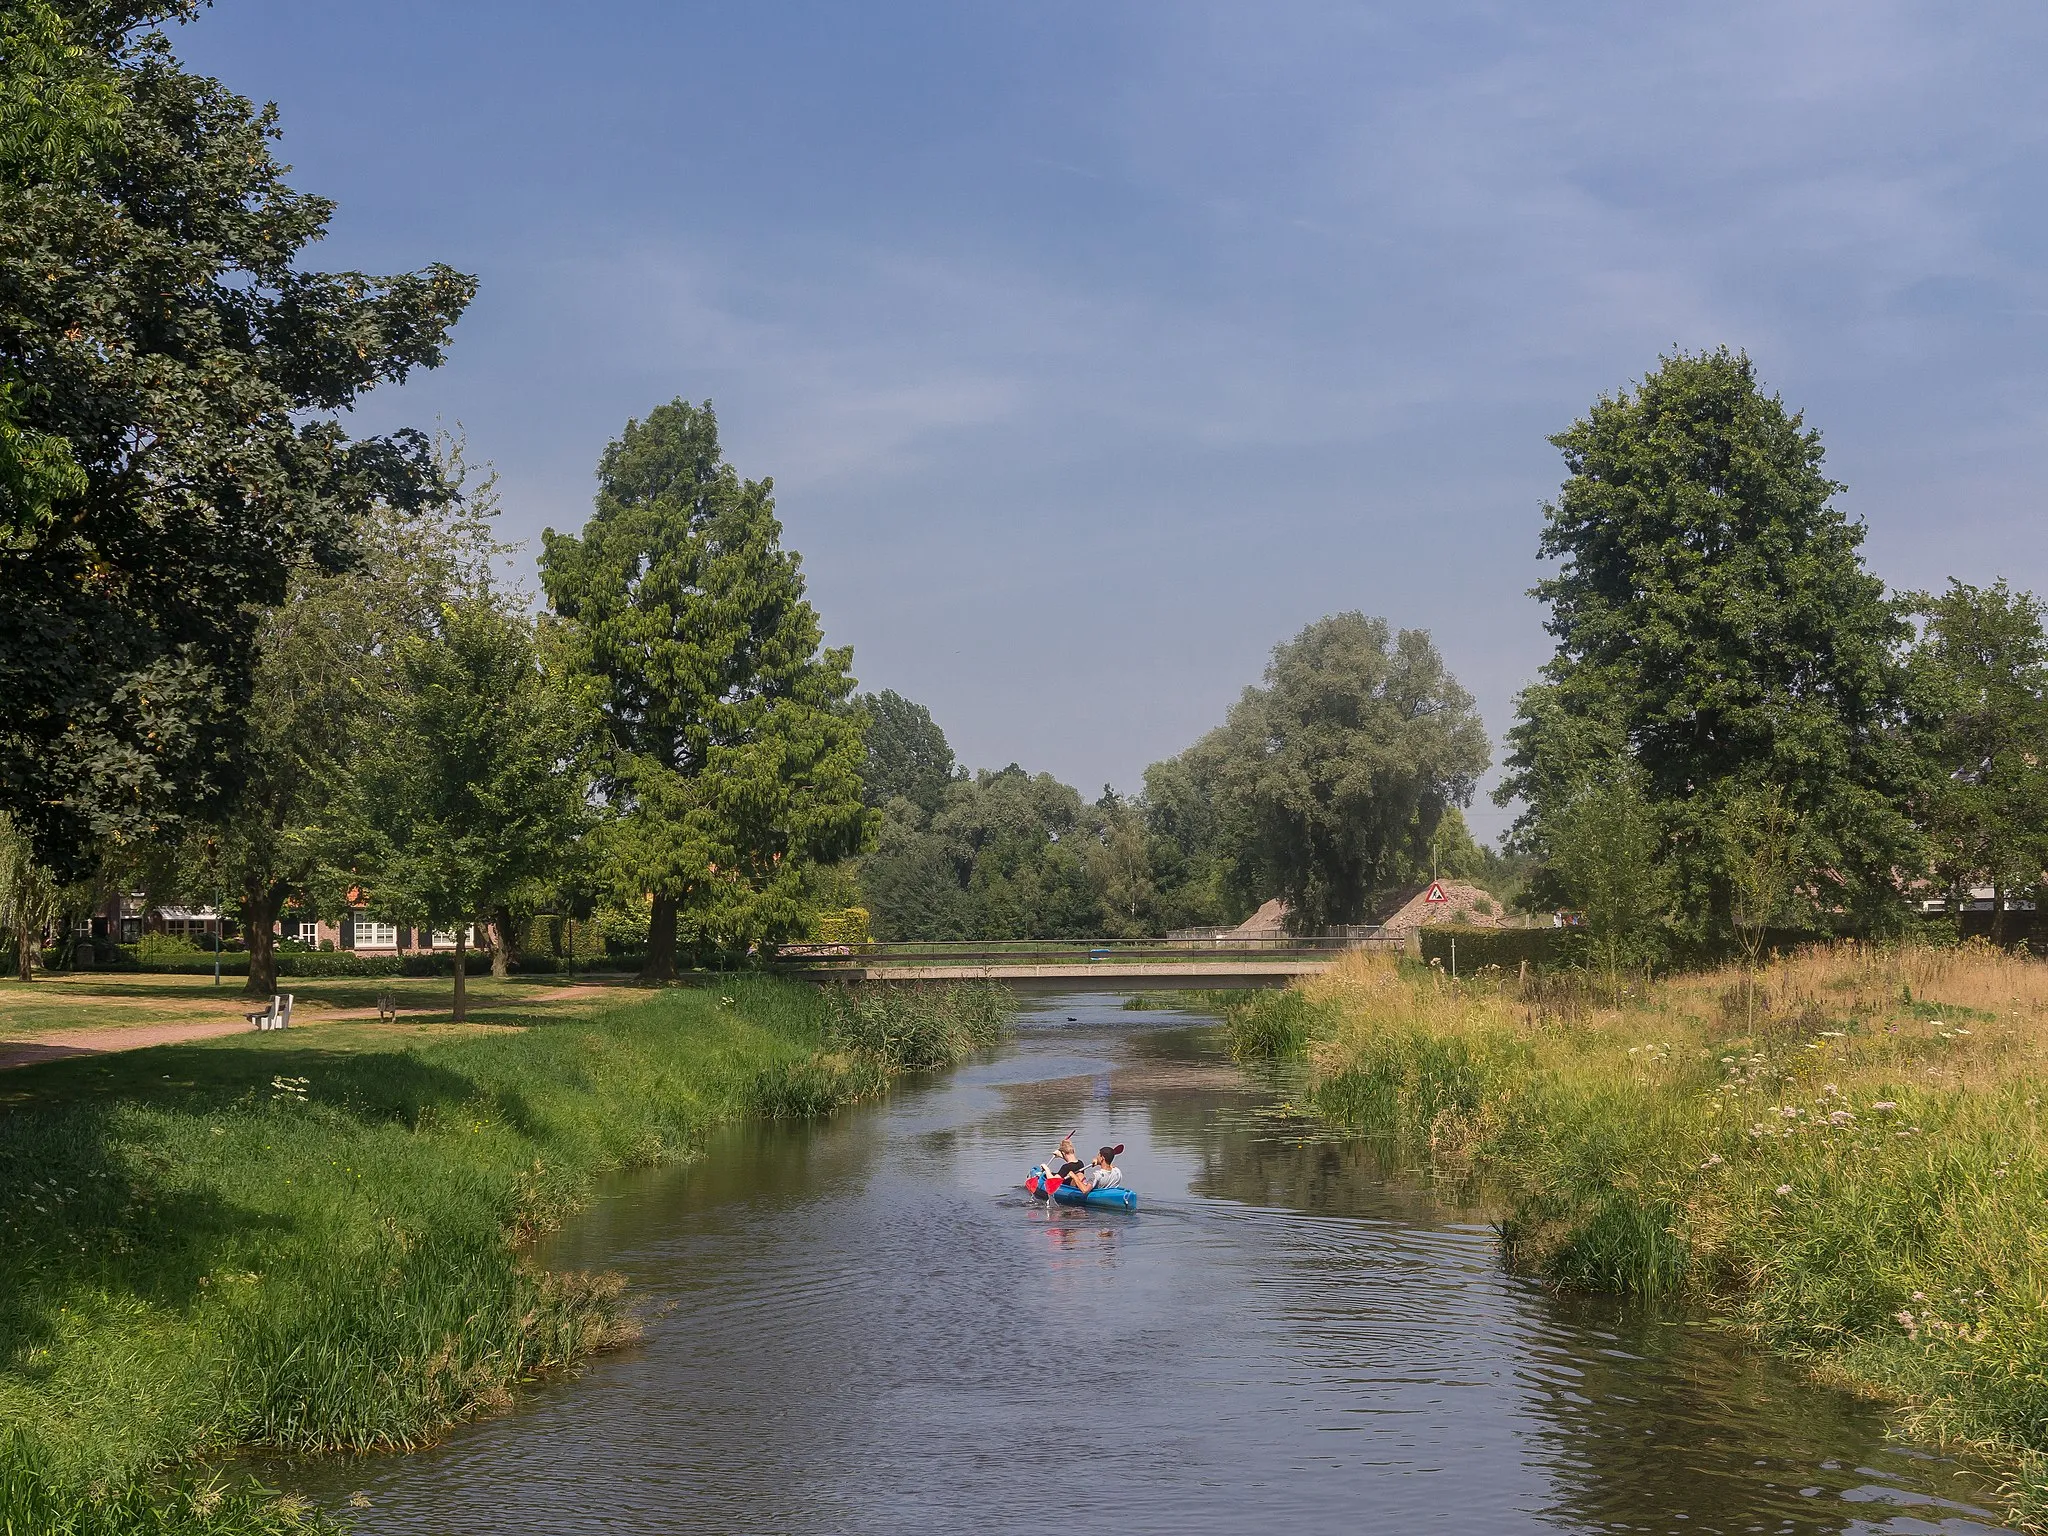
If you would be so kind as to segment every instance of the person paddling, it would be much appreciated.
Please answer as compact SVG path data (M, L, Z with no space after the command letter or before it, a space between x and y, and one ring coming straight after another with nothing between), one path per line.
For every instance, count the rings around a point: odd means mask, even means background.
M1121 1143L1113 1147L1103 1146L1090 1166L1070 1176L1070 1182L1083 1192L1123 1187L1123 1173L1115 1164L1115 1159L1125 1149Z
M1075 1132L1070 1130L1061 1139L1052 1158L1047 1166L1052 1175L1060 1177L1079 1172L1086 1166L1078 1157L1073 1140Z

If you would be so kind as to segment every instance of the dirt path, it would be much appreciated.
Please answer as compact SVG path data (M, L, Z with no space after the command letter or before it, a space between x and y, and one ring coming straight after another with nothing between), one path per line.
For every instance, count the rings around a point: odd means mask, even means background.
M251 1031L245 1012L237 1009L237 1017L54 1031L21 1040L0 1039L0 1071L55 1059L198 1041ZM307 1027L331 1022L375 1020L378 1016L376 1008L309 1009L301 1022ZM607 983L584 983L545 991L520 1001L550 1003L591 995L606 989Z

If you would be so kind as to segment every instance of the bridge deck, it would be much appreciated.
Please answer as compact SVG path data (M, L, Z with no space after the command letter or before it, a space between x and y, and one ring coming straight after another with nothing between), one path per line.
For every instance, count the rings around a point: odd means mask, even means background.
M1120 961L1034 964L1023 963L880 965L827 965L787 968L784 973L817 981L851 982L942 983L976 980L995 980L1022 991L1125 990L1226 990L1283 986L1299 978L1323 973L1331 960L1274 958L1191 963Z

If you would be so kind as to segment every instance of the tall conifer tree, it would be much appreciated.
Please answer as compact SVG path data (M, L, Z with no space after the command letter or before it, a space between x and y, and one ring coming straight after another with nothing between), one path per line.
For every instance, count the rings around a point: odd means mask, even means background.
M806 598L799 557L781 547L769 481L745 481L721 458L714 411L678 399L629 424L601 460L595 513L579 537L546 531L541 565L547 597L564 624L567 652L597 683L613 747L604 787L614 818L604 832L605 865L621 895L649 903L648 974L665 978L675 973L679 918L699 953L727 953L800 935L805 929L804 869L858 851L869 835L871 818L861 803L862 718L849 704L851 649L823 649L820 620Z

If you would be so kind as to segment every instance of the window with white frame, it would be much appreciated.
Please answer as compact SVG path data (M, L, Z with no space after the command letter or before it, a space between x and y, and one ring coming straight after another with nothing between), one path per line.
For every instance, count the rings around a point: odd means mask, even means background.
M395 925L358 920L354 926L355 945L358 949L369 948L397 948L397 929Z
M299 943L316 947L319 937L319 923L315 921L301 921L296 924L296 939Z

